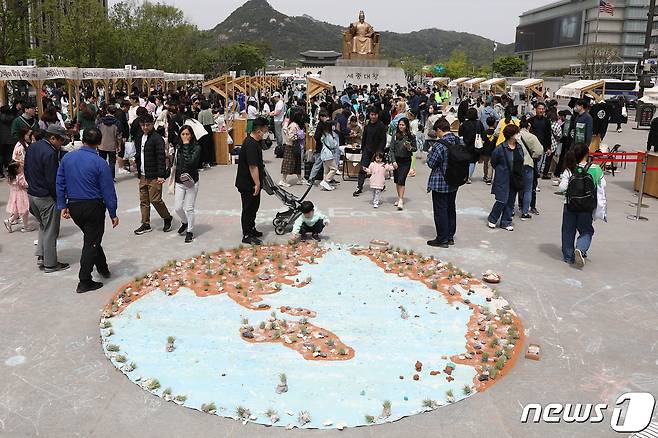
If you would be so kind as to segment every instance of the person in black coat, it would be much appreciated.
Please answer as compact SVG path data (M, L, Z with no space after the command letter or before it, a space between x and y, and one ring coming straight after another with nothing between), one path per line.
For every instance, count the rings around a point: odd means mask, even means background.
M466 120L459 126L459 135L463 140L468 150L473 154L474 160L469 167L469 179L467 183L471 184L471 179L476 167L475 163L479 160L479 153L475 148L475 143L477 135L482 133L481 124L478 118L478 113L476 108L468 108L466 115Z
M387 138L387 127L380 119L380 114L373 106L368 110L370 122L364 127L363 132L361 148L361 166L358 177L357 185L357 189L353 194L356 198L362 193L366 175L365 169L369 167L373 157L376 152L383 152L386 146Z
M193 240L193 235L195 220L195 203L198 191L199 177L199 170L201 158L201 147L196 140L193 129L189 125L184 125L180 131L181 140L176 148L175 157L176 168L175 169L175 204L174 208L181 221L181 226L178 231L178 235L185 235L185 243L191 243Z
M168 171L166 164L165 142L161 135L154 131L154 120L152 115L148 114L138 118L143 135L135 139L136 154L135 159L139 181L139 187L141 219L142 225L133 232L139 235L152 231L150 224L150 205L152 204L164 222L163 232L170 232L173 219L162 198L162 186L168 176Z
M458 107L457 112L457 117L460 123L460 124L465 122L466 118L467 110L469 109L470 103L470 99L468 98L464 98L466 99L462 100Z
M11 134L11 129L12 123L15 118L9 106L5 105L5 106L0 107L0 178L4 178L4 171L12 160L12 152L14 144L13 138Z
M652 120L648 137L647 142L647 151L650 151L652 147L654 152L658 152L658 116Z

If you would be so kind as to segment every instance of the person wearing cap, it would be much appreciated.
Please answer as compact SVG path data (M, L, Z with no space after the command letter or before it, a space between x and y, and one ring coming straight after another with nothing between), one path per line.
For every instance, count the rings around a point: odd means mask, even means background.
M282 129L285 116L286 112L286 106L279 92L275 92L272 96L275 106L274 110L270 114L273 118L275 130L275 135L278 146L284 146Z
M58 262L57 251L57 242L60 226L60 215L56 203L56 180L60 157L60 148L69 143L70 139L66 129L58 125L50 125L46 131L45 138L30 145L25 154L24 171L25 177L28 184L28 193L30 212L37 220L39 224L39 233L36 254L38 267L45 272L50 273L68 269L70 264Z
M57 206L63 219L72 219L84 234L83 245L80 261L79 282L76 293L84 293L101 288L103 283L92 280L92 271L95 266L101 277L110 278L110 273L105 254L101 245L104 232L106 209L112 221L113 229L120 223L117 214L117 198L109 165L98 153L97 148L102 142L102 132L97 128L89 128L83 132L83 145L79 150L68 153L64 156L58 169L56 182Z
M147 114L140 117L139 122L143 134L135 139L135 148L136 152L135 159L139 181L139 192L141 216L141 226L133 232L138 235L153 231L150 225L150 209L151 203L164 221L163 232L170 232L173 218L162 199L162 186L167 176L167 172L164 140L161 135L154 131L154 120L152 115Z
M24 110L23 113L14 119L11 126L11 133L13 140L14 145L19 139L19 133L22 128L27 128L34 131L39 129L39 125L37 117L35 117L35 106L30 103L25 103L23 107Z

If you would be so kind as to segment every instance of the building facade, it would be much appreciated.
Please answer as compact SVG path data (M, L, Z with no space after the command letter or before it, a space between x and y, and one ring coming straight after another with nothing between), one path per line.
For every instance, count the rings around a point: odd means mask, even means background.
M605 44L611 51L608 59L600 64L623 63L634 63L641 59L644 46L647 21L649 0L606 0L614 5L614 15L599 11L599 0L562 0L521 14L516 34L515 53L527 62L529 77L552 72L568 72L573 65L583 63L583 55L592 44L598 43Z
M333 51L323 51L310 50L300 53L302 57L300 62L303 67L318 67L335 66L337 61L340 56L341 58L341 53Z

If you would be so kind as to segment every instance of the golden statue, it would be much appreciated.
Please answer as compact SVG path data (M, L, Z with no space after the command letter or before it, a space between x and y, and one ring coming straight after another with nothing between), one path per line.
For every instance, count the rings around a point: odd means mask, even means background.
M377 57L379 53L379 33L376 33L371 25L365 21L365 13L360 11L358 21L351 24L349 28L344 34L344 44L343 57L348 59L353 58L366 58Z

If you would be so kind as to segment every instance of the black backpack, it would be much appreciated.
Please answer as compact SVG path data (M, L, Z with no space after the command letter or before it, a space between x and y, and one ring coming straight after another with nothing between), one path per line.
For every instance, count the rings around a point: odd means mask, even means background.
M474 154L464 143L461 139L457 137L457 142L453 144L442 140L437 141L446 147L448 154L448 163L444 178L447 184L453 187L459 187L465 184L469 178L469 167L472 162L474 162Z
M586 167L582 168L577 168L570 178L566 192L567 207L568 211L575 213L592 213L597 207L597 188L592 176L588 171L592 163L588 163Z

